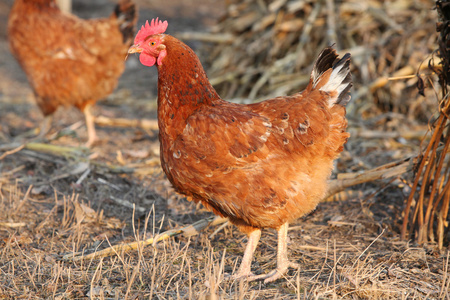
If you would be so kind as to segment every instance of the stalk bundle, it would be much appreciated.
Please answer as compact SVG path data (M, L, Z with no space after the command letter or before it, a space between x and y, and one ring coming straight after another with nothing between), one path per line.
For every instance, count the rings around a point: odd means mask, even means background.
M404 220L402 228L402 238L409 238L414 231L417 240L420 244L437 241L439 248L443 248L445 237L445 233L448 229L448 217L450 197L450 162L447 155L449 150L450 140L449 114L450 110L450 103L448 89L450 81L450 1L436 1L439 20L436 29L440 33L439 40L439 49L436 54L440 59L440 66L432 69L438 74L442 95L439 105L439 115L431 127L431 139L420 157L421 161L416 171L415 178L404 212ZM430 59L430 66L433 66L434 59ZM411 211L414 205L414 212Z
M351 52L352 56L352 71L354 83L353 103L357 105L359 115L389 111L404 114L413 119L419 118L426 123L429 116L428 112L434 109L435 100L431 91L424 91L432 96L425 100L417 92L415 85L417 81L416 73L427 67L424 62L435 48L436 42L435 27L436 11L432 10L433 2L404 0L396 1L364 1L348 0L338 1L330 0L314 1L292 0L248 0L244 1L228 0L226 13L213 29L214 38L212 49L207 55L209 64L208 73L212 83L223 98L247 98L251 101L289 94L301 91L308 82L312 65L319 52L325 47L334 44L339 53ZM389 80L392 76L403 80Z

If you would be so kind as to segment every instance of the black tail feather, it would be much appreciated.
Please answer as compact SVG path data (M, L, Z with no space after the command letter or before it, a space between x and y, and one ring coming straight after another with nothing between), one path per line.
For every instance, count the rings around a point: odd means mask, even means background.
M333 48L329 47L323 50L319 55L314 65L311 76L313 81L313 87L320 86L320 90L323 90L327 92L338 91L337 99L335 97L330 105L338 104L344 106L350 101L350 90L352 86L352 78L350 70L350 61L351 55L348 53L344 55L340 60L336 52ZM334 69L326 82L322 82L322 75L330 69Z
M345 77L341 84L346 85L345 89L341 91L336 102L336 103L341 105L344 106L351 100L350 91L353 85L352 80L352 75L350 71L350 63L351 55L347 52L342 58L333 65L333 69L335 69L339 66L343 64L343 66L339 72L338 74L344 76L346 76Z

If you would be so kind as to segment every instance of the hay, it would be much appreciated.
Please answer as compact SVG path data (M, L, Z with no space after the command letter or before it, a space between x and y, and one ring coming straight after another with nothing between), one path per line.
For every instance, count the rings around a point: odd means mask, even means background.
M308 1L292 0L265 1L249 0L245 1L229 0L225 15L211 31L219 36L208 55L209 77L221 96L226 99L235 98L248 98L252 101L297 92L306 86L313 63L318 54L324 47L334 44L339 53L350 52L352 56L352 70L354 82L353 103L356 107L355 112L359 115L388 111L405 114L410 118L427 121L436 101L435 93L431 90L425 90L426 98L419 95L415 86L419 81L429 86L428 75L432 72L427 69L426 60L435 48L437 38L434 32L436 13L432 8L432 2L424 1L363 1L347 0L340 2L328 1ZM416 73L420 73L422 80L418 80Z
M430 60L430 65L434 66L439 76L439 83L441 87L442 97L438 105L438 117L432 124L431 139L422 154L420 164L416 171L416 176L407 203L404 213L404 220L402 228L402 238L409 238L415 230L415 236L419 243L436 242L441 250L444 246L445 235L448 230L448 218L450 199L450 163L447 155L450 144L450 134L448 126L449 122L450 102L448 98L448 87L450 83L450 54L447 49L450 41L450 1L437 1L436 5L439 15L439 20L436 27L440 33L439 42L439 50L437 54L441 60L441 66L436 66L434 58ZM414 213L410 214L414 197L417 201L414 209ZM444 151L438 151L439 147L443 147ZM407 223L411 223L409 230Z

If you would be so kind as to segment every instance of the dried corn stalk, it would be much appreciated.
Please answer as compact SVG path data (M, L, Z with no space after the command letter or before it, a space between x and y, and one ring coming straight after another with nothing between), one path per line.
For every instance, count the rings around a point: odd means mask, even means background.
M335 44L336 49L352 53L352 70L354 82L353 102L359 106L358 114L377 114L381 111L389 111L407 114L411 119L418 118L426 122L434 108L435 101L431 89L425 90L429 97L418 96L415 86L417 79L414 75L409 80L388 81L388 77L413 75L422 67L428 67L423 62L436 46L435 24L436 16L432 1L412 1L408 0L390 1L325 0L319 1L289 0L228 0L226 13L213 30L214 34L226 36L227 39L212 46L212 50L208 55L209 65L208 74L222 98L247 98L254 100L283 95L302 90L308 82L312 64L319 52L326 46Z
M447 155L450 143L450 129L449 124L450 102L448 91L450 76L450 1L437 1L436 5L440 20L437 24L437 30L440 34L439 41L439 50L437 54L441 60L441 66L434 71L438 74L442 93L442 99L439 104L439 117L432 123L432 136L422 155L420 164L416 172L414 183L404 211L404 221L402 229L402 238L409 238L414 231L416 239L420 244L437 241L439 248L443 248L445 237L445 233L448 229L448 219L450 196L450 163ZM414 205L414 212L410 211ZM443 147L443 151L437 150ZM432 59L430 65L434 64Z

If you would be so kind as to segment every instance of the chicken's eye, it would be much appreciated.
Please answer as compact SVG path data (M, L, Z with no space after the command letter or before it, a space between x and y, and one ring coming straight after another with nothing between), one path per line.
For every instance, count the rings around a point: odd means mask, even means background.
M153 41L151 42L150 43L151 46L155 46L156 42Z

